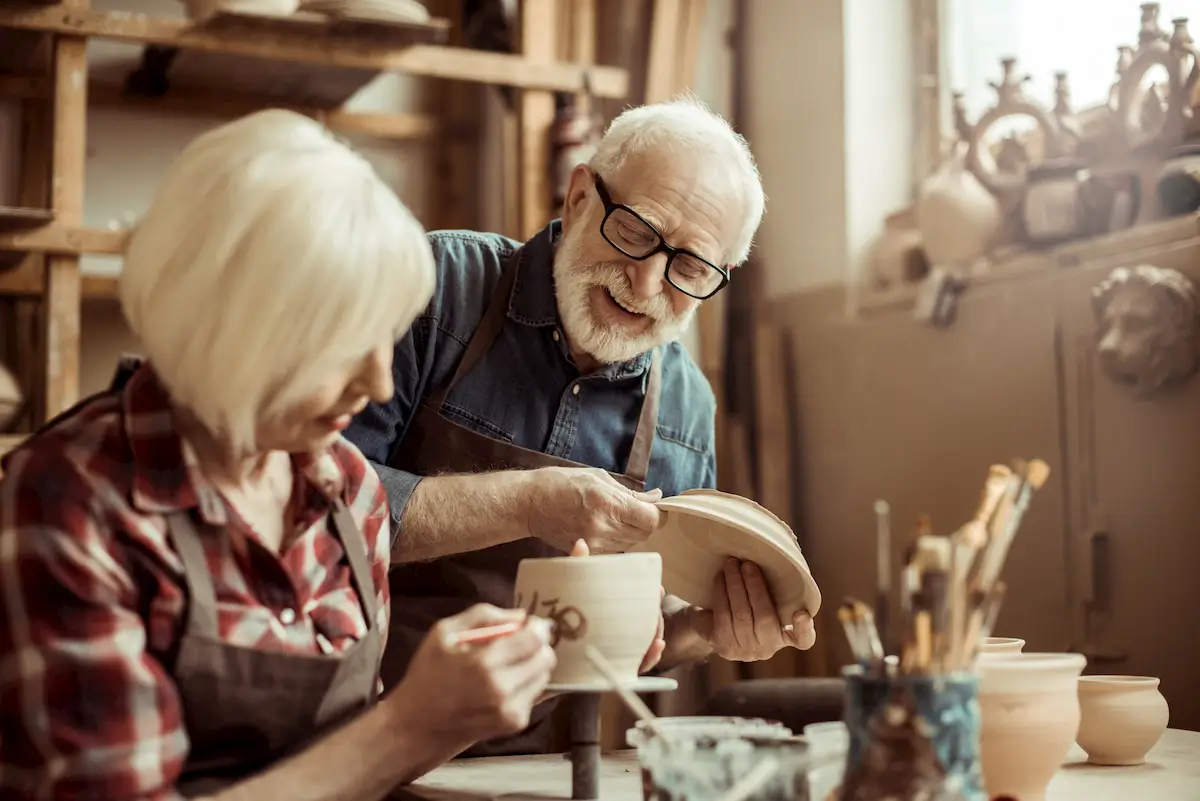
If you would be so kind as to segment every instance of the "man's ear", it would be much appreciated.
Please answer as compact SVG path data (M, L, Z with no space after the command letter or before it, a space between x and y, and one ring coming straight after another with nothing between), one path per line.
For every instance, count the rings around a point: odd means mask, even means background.
M567 233L572 225L584 216L587 197L595 182L591 169L585 164L580 164L575 166L571 172L561 214L563 233Z

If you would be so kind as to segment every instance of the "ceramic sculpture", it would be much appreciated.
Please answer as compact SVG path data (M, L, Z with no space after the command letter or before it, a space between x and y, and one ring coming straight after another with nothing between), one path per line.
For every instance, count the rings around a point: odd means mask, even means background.
M1160 739L1168 725L1169 713L1167 702L1159 690L1159 679L1151 677L1127 676L1082 676L1078 686L1081 715L1077 743L1088 755L1088 761L1094 764L1127 766L1143 764L1147 754Z

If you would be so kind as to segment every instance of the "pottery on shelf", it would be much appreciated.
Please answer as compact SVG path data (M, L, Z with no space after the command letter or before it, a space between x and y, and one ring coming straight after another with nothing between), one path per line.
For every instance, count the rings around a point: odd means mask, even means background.
M662 578L662 559L657 553L627 553L522 560L519 564L515 584L514 606L553 621L552 643L559 661L550 679L551 685L580 685L608 687L609 683L587 658L585 647L591 644L604 656L621 679L633 685L638 679L638 669L656 634L659 621Z
M696 606L712 609L714 580L730 557L756 564L763 573L779 612L781 625L790 625L796 612L805 611L815 616L821 605L821 595L793 532L781 519L757 503L740 496L713 490L688 490L678 495L663 499L656 504L665 513L665 520L648 539L631 548L629 552L656 552L662 556L664 589Z
M220 12L272 16L288 16L293 14L299 9L299 0L183 0L190 18L201 19Z
M1126 766L1144 764L1146 756L1165 732L1169 719L1168 704L1159 690L1159 679L1151 677L1098 675L1080 677L1078 687L1081 716L1077 742L1088 755L1088 761L1096 765Z
M981 715L980 743L984 784L989 798L1009 796L1020 801L1044 801L1047 786L1064 761L1079 731L1080 715L1078 680L1087 662L1083 655L1067 653L983 653L979 661L980 682L978 697Z
M1002 214L999 202L965 166L961 157L956 154L944 160L939 168L921 184L915 209L917 226L920 232L924 251L930 265L945 267L966 267L985 255L1001 228Z
M426 23L430 21L430 15L426 7L417 0L301 0L300 7L302 11L322 14L333 18L357 20L366 20L385 23Z
M981 649L982 653L1021 653L1025 645L1025 640L1018 638L996 637L988 637Z

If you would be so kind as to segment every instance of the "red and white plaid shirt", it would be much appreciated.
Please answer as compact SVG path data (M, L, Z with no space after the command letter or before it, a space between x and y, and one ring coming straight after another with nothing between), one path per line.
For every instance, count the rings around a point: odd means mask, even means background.
M174 429L165 391L150 366L142 366L121 392L94 398L5 458L0 490L0 799L176 799L173 787L189 749L179 698L164 663L183 630L185 593L181 562L168 543L164 514L194 508L205 523L220 527L223 535L203 537L218 599L221 637L238 645L308 654L343 651L366 633L365 621L329 517L330 497L342 497L363 532L369 549L382 636L388 628L389 527L386 495L374 470L354 446L341 439L320 456L294 458L296 526L279 555L268 550L195 467L194 457Z

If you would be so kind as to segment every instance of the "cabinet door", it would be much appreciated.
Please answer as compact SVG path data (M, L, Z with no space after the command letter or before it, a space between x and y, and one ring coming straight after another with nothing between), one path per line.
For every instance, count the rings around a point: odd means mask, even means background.
M1200 376L1178 390L1142 401L1101 372L1096 344L1098 330L1091 304L1091 290L1117 266L1116 262L1086 269L1059 285L1064 361L1064 401L1069 467L1073 590L1076 649L1089 655L1088 673L1158 676L1171 709L1171 727L1200 730L1200 686L1195 673L1200 660L1200 477ZM1128 266L1144 263L1180 270L1200 284L1200 244L1192 243L1125 261Z
M1055 285L1050 274L1036 282L974 287L963 296L955 324L943 330L916 322L909 311L794 333L800 461L797 478L803 512L801 535L806 554L827 601L822 613L833 621L824 631L839 659L848 658L836 620L836 605L845 593L872 598L876 572L873 501L880 497L891 502L893 562L897 567L912 538L917 515L928 512L937 533L948 534L972 517L991 463L1008 463L1013 457L1041 457L1052 465L1052 478L1033 501L1003 571L1008 591L995 634L1027 638L1029 650L1062 651L1070 642L1057 363L1055 348Z

